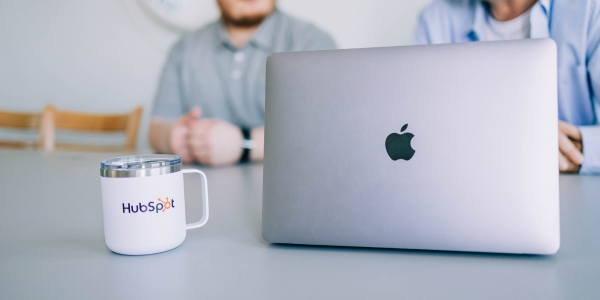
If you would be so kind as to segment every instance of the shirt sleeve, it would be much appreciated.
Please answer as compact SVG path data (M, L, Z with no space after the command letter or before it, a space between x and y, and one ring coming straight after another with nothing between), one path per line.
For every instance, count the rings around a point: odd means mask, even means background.
M588 30L588 46L586 55L587 57L587 70L589 78L589 86L592 98L594 102L597 111L600 104L598 99L600 91L600 55L599 51L600 43L600 12L599 7L595 6L591 9L591 13ZM580 174L600 174L600 127L597 123L599 115L595 114L596 124L588 126L580 126L579 129L582 136L584 161L581 166Z
M430 44L432 43L429 37L429 34L427 28L427 23L424 18L425 18L424 14L421 14L418 20L417 27L413 36L410 43L412 45L423 45Z
M183 89L181 71L182 55L183 43L181 41L174 45L169 54L166 62L163 68L162 74L159 83L154 103L152 117L160 117L168 119L176 119L182 116L185 112L184 92Z
M298 39L297 48L293 51L302 51L325 50L331 50L337 48L335 43L331 36L326 33L315 26L309 25L294 33L294 36Z
M477 3L478 1L435 0L421 12L418 19L416 29L410 42L413 45L419 45L449 43L464 42L471 41L466 33L471 29L473 22L473 16L475 12L475 8L473 2ZM457 32L463 32L466 34L461 38L456 37Z
M580 173L583 174L596 174L600 173L600 126L580 126L579 129L582 135L584 160L581 166Z

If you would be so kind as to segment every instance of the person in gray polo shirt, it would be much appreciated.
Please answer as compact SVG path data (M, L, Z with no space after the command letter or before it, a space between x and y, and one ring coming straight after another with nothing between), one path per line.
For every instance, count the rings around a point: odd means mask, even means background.
M184 162L198 161L203 164L217 166L234 164L240 161L262 161L264 145L265 82L267 56L275 52L335 49L335 44L331 37L313 25L294 18L276 9L274 0L216 0L222 14L220 19L197 31L185 35L171 49L159 84L149 131L150 144L158 153L172 153L181 156Z

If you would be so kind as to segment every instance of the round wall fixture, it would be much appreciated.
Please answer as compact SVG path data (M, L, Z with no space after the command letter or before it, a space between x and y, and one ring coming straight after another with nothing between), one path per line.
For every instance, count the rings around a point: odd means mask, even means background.
M216 4L214 0L137 0L140 6L155 19L161 23L168 26L181 31L188 31L196 29L210 21L215 20L220 15Z

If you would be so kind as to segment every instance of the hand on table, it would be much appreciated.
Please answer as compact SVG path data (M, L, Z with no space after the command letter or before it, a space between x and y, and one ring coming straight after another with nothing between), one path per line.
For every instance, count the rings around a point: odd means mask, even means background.
M203 164L215 166L231 165L239 161L243 151L242 144L244 139L241 130L236 126L227 122L217 119L198 119L201 114L199 107L195 107L184 119L181 123L186 125L185 134L185 147L181 146L180 149L184 148L189 152L181 151L179 152L187 154L190 160L195 160ZM183 142L176 137L178 143ZM182 135L184 130L181 129L182 133L176 133ZM194 119L186 119L186 117L193 118ZM174 153L178 155L182 154Z
M169 128L168 135L168 141L169 147L168 152L181 156L183 162L188 163L193 161L197 161L203 164L214 166L221 166L234 164L238 162L242 156L243 150L242 146L244 138L240 128L223 120L215 119L201 119L201 109L195 106L189 113L182 117ZM250 157L253 161L262 160L263 150L262 143L265 131L261 128L257 128L252 131L253 138L259 139L259 144L252 151Z
M563 172L578 172L583 161L582 146L582 137L577 127L563 121L559 121L559 170Z
M169 140L169 145L172 153L181 156L184 163L188 163L192 161L193 157L189 148L188 147L188 141L190 133L190 128L200 115L201 111L199 107L194 107L190 112L182 117L175 123L174 123L170 129Z

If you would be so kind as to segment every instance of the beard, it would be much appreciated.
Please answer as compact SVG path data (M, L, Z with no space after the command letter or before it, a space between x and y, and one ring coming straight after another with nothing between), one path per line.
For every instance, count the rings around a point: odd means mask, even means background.
M241 17L234 17L230 15L223 11L221 16L223 20L226 24L231 25L237 27L255 27L261 24L263 20L269 16L272 11L266 13L250 15Z

